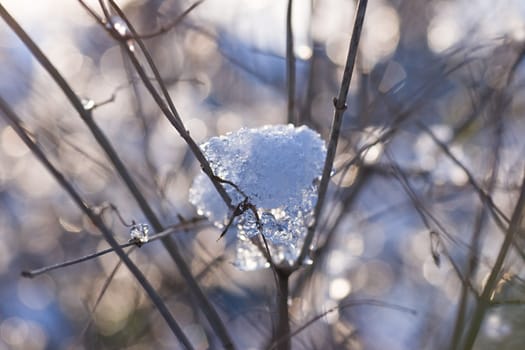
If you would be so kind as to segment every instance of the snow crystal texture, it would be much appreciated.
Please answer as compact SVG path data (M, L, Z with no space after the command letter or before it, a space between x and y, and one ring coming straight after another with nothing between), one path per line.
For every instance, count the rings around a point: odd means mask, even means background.
M213 137L200 147L208 160L215 175L224 180L234 183L242 192L227 183L222 184L233 200L235 207L247 197L249 202L255 206L262 226L262 232L267 240L274 263L279 264L285 261L292 264L298 256L308 227L312 220L313 211L317 198L317 184L322 173L326 151L325 144L319 134L305 126L297 127L290 125L275 125L254 129L243 129L218 137ZM269 266L263 255L250 239L260 233L256 218L252 211L248 210L234 220L237 235L236 266L247 271ZM196 177L190 191L189 201L197 208L199 214L204 215L218 227L223 228L232 214L206 175L202 173Z

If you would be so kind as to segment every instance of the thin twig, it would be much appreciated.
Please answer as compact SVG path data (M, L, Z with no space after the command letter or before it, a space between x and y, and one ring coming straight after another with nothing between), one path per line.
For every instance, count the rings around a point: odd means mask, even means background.
M108 0L111 6L125 23L131 33L133 39L139 46L161 90L164 101L151 82L137 57L135 52L128 43L129 38L120 36L116 33L113 28L104 27L115 39L121 43L136 70L147 89L163 113L187 144L190 149L199 162L203 171L209 178L221 197L231 210L233 206L231 198L222 185L214 179L214 174L209 163L199 147L195 142L186 129L178 112L171 98L160 74L150 54L145 45L138 35L133 26L124 13L120 8L113 0Z
M104 284L99 292L96 300L93 306L90 311L88 320L87 320L85 325L78 337L79 341L82 339L89 329L94 319L94 315L102 299L114 278L117 272L122 264L122 260L119 260L105 281ZM134 247L133 249L128 250L127 254L130 255L134 251Z
M421 220L429 232L430 238L430 251L436 265L440 265L440 253L437 248L440 248L449 261L458 277L464 285L468 286L473 293L476 293L476 290L469 280L463 275L461 270L446 247L441 236L437 231L432 228L430 221L432 221L441 232L452 240L454 241L451 234L447 232L445 228L425 206L419 198L408 180L408 179L399 166L395 163L387 151L386 155L390 158L395 177L401 184L405 192L409 197Z
M101 8L105 17L106 18L110 18L110 14L105 4L104 0L98 0L100 8Z
M421 123L417 123L419 127L431 136L432 140L438 145L449 158L466 173L469 184L473 187L484 204L487 204L493 219L502 232L504 233L508 231L508 226L505 224L511 221L499 207L494 202L491 196L486 193L477 182L472 174L466 166L454 156L450 149L445 143L438 139L436 135L431 130ZM525 260L525 253L521 247L513 240L514 247L522 259Z
M217 48L222 57L226 59L230 64L236 68L241 70L266 85L272 86L274 85L274 81L256 69L251 67L245 62L238 58L234 52L230 52L226 51L222 45ZM185 27L195 31L212 41L220 41L221 39L218 35L211 33L211 32L193 24L188 24L184 23ZM266 52L253 48L248 49L255 54L261 55L265 57L269 57L285 61L286 57L278 56L270 52Z
M29 278L33 278L39 275L58 269L94 259L115 251L115 248L111 247L106 249L77 258L63 262L28 271L27 270L21 271L21 276ZM163 231L150 236L147 242L140 242L140 246L145 245L181 230L185 230L192 226L197 222L204 220L200 218L192 221L187 221L181 224L174 226ZM139 246L139 242L133 241L128 241L127 243L119 244L120 249L124 249L131 246Z
M3 112L5 118L33 154L45 167L81 210L101 232L104 237L137 280L142 286L161 314L174 334L187 349L193 349L191 344L172 315L169 310L155 290L149 283L140 270L119 246L110 229L104 223L101 218L92 211L85 203L79 194L65 177L49 160L38 145L30 137L23 126L19 118L4 99L0 96L0 108ZM4 20L13 19L0 3L0 15Z
M286 65L287 79L288 101L287 109L288 123L291 123L297 126L299 122L295 116L294 112L295 92L295 83L296 79L295 64L294 43L292 23L292 16L293 0L288 0L286 20Z
M525 300L513 299L511 300L495 301L491 301L490 304L491 307L496 307L510 305L525 305Z
M476 339L487 309L495 303L490 298L494 290L497 286L499 276L505 259L512 244L517 245L514 238L519 232L525 204L525 176L521 186L520 195L511 218L508 229L498 255L480 296L477 300L477 303L472 317L472 321L466 331L465 342L461 349L472 349ZM507 86L510 86L515 76L515 72L518 65L525 56L525 46L523 46L509 71L506 80ZM496 110L498 116L502 114L505 107L503 92L500 92L497 99L498 107ZM498 117L498 121L497 138L498 136L497 147L498 152L500 147L502 133L503 123ZM497 176L494 169L490 185L493 186ZM455 340L458 345L461 334L457 334ZM496 153L494 162L499 163L498 158ZM456 328L461 328L462 324L457 323ZM522 250L516 249L520 255Z
M309 125L314 129L321 130L320 124L312 118L312 107L317 91L315 88L317 83L316 76L317 78L319 61L321 61L319 52L319 48L321 44L314 40L312 44L312 55L309 60L309 64L307 81L302 106L301 106L298 118L302 124Z
M124 50L127 54L141 79L155 101L166 117L185 141L192 152L199 162L203 171L210 179L219 194L229 208L232 208L232 199L221 184L214 179L214 174L209 163L200 149L184 126L181 118L176 109L160 74L150 54L142 40L136 35L138 35L133 26L119 6L112 0L108 0L111 7L124 22L132 35L134 40L140 48L160 88L166 103L163 100L149 79L145 71L136 56L135 50L128 43L128 39L120 36L115 33L113 28L104 27L116 40L120 42ZM187 283L192 295L196 298L200 307L217 335L226 349L233 349L234 345L225 325L219 315L198 284L184 260L177 247L173 244L168 250L175 260L183 277Z
M465 165L451 152L449 148L445 143L438 139L436 135L426 126L418 121L417 126L430 136L434 143L436 143L448 157L449 159L464 171L467 176L468 182L475 190L478 194L482 200L482 202L487 204L492 214L494 219L497 223L501 223L501 219L507 223L511 220L506 215L494 202L491 196L487 194L477 182L473 175ZM500 229L501 227L504 231L506 228L500 224Z
M412 315L417 315L417 311L406 307L376 300L353 300L339 305L331 308L320 314L314 317L303 325L298 328L289 334L285 337L277 340L267 349L269 350L276 349L280 343L288 341L293 337L300 333L308 327L317 321L329 314L333 312L342 310L348 308L358 306L374 306L387 308L402 312L408 313Z
M104 151L111 162L127 186L143 212L156 230L161 226L160 223L152 209L133 179L131 175L122 161L106 136L93 119L91 111L85 109L81 101L57 69L29 36L11 16L2 8L2 17L33 55L45 69L59 86L75 109L81 118L86 124L100 146Z
M204 2L204 0L199 0L191 5L173 20L170 24L166 25L162 25L159 29L151 33L144 34L140 34L136 37L143 39L148 39L153 38L166 33L170 31L186 18L193 10Z
M473 314L471 322L466 332L465 341L461 348L467 350L471 350L476 339L486 312L490 305L490 298L497 285L498 281L505 259L508 254L515 237L519 231L525 205L525 173L524 171L520 194L515 206L510 222L509 227L502 244L495 262L488 277Z
M165 188L161 182L161 178L158 176L158 172L152 157L151 153L146 145L151 144L151 141L154 136L152 130L154 127L152 122L148 119L144 108L143 97L139 90L139 79L132 79L133 73L133 69L129 61L125 59L125 54L122 48L120 50L124 65L124 69L128 78L131 82L131 88L130 95L132 96L134 113L140 122L143 137L142 142L144 146L142 149L142 154L145 164L146 177L153 182L156 197L154 200L158 201L161 212L166 217L165 207L166 199L166 193ZM178 217L181 213L177 213Z
M360 167L356 176L356 178L352 185L348 190L348 195L343 199L341 199L342 207L332 222L329 228L327 227L329 220L327 219L320 227L321 232L325 232L326 228L326 237L323 241L313 253L311 265L302 273L298 280L294 285L292 296L302 295L302 291L313 276L317 268L323 266L323 261L329 256L328 252L337 236L336 234L341 224L343 223L347 213L349 213L357 198L372 178L372 171L370 167Z
M161 77L148 51L140 38L135 38L137 34L132 25L122 11L114 1L109 0L110 6L124 22L133 36L135 41L141 49L159 85L168 104L167 106L155 89L128 42L129 38L119 36L114 30L114 28L104 25L104 21L95 15L94 18L121 44L146 87L162 111L186 142L200 163L203 170L211 179L217 190L228 206L231 206L231 199L227 193L221 185L212 179L213 173L209 164L200 149L183 126L182 121L169 95ZM198 284L195 280L189 268L185 262L175 242L170 240L166 237L162 241L168 251L174 260L187 284L192 296L196 298L198 305L206 316L210 325L221 340L225 348L230 349L234 348L233 342L228 333L224 324L219 315ZM156 231L162 231L162 227L159 222L151 222ZM90 8L81 0L78 1L88 10Z
M368 0L360 0L357 5L357 10L351 39L344 71L341 85L338 97L334 99L334 112L325 162L318 192L318 197L314 212L314 222L309 228L300 254L296 262L296 266L299 267L309 251L312 243L321 212L323 208L329 181L333 166L343 117L345 111L347 107L346 102L351 80L356 58L367 5Z
M27 34L11 16L2 8L2 19L7 23L40 63L44 67L59 86L75 108L94 136L101 147L103 149L130 191L156 232L164 231L161 223L138 187L135 183L127 169L102 131L94 121L90 112L85 109L80 100L66 81L47 57ZM232 343L218 314L197 283L194 279L175 242L167 235L162 241L162 243L176 264L188 285L203 311L223 342L226 348L233 348ZM86 9L96 18L99 23L103 22L95 13L86 6ZM149 83L147 76L145 75L140 78Z
M478 267L478 256L481 250L482 229L487 219L487 206L482 202L477 213L473 228L470 253L468 258L466 279L470 280L473 278ZM461 339L462 332L464 328L464 324L467 313L467 308L469 301L469 289L467 285L463 283L462 287L455 320L454 331L451 340L451 349L456 349ZM488 168L490 173L488 183L488 188L487 192L490 196L496 185L496 183L500 161L499 153L501 149L502 138L503 134L503 120L498 118L499 122L496 132L496 140L494 149L495 151Z

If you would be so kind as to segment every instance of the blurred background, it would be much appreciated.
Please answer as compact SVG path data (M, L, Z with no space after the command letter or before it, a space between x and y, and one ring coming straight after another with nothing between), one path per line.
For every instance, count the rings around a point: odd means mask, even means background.
M469 318L474 306L472 298L462 299L468 278L473 289L481 291L505 236L473 184L484 190L507 217L511 217L524 172L524 95L525 5L523 1L450 0L370 0L335 165L335 171L316 244L314 264L293 276L291 307L292 331L330 308L356 303L325 315L292 338L294 349L448 349L453 344L459 315ZM153 305L125 266L115 271L119 258L112 254L28 279L20 276L21 271L38 268L108 248L108 244L18 138L12 128L0 118L0 349L174 349L180 346ZM286 123L286 5L285 0L204 0L175 26L169 26L195 2L168 0L118 1L140 34L157 33L145 41L191 136L197 142L241 128ZM165 226L197 217L188 200L188 190L200 166L148 94L121 48L76 1L9 0L0 2L26 30L88 106L94 104L93 117L107 135ZM2 20L0 27L0 95L9 102L50 158L93 208L115 207L126 222L147 222L94 138L55 83ZM242 272L233 267L235 236L216 241L220 231L202 220L174 234L191 269L218 310L240 349L263 349L272 333L275 305L273 276L269 270ZM348 0L294 1L293 22L297 81L296 118L327 138L353 24L355 2ZM522 349L525 345L525 291L521 232L505 263L495 300L502 303L487 309L475 349ZM196 306L177 269L160 243L153 241L130 255L165 301L197 349L220 348L220 344ZM104 219L121 243L128 242L129 232L114 210L104 210ZM388 307L360 304L359 300L388 302L418 311L415 315ZM431 133L441 140L457 163L431 138ZM85 1L101 14L98 1Z

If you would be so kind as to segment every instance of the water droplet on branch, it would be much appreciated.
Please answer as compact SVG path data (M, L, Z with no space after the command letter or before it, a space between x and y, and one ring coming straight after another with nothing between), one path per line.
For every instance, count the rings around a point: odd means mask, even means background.
M133 241L138 243L139 244L143 244L148 242L149 240L149 235L150 229L149 225L145 224L133 224L130 229L130 241Z

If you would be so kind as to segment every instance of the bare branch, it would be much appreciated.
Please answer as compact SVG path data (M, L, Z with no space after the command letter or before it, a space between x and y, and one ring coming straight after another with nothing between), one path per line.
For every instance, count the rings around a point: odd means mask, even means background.
M204 2L204 0L199 0L191 5L171 22L171 23L167 25L163 25L157 30L151 33L144 34L140 34L136 37L143 39L148 39L156 37L166 33L170 31L174 28L180 23L196 8Z
M468 350L472 348L476 339L486 312L490 305L491 301L491 296L497 285L500 274L505 260L508 254L515 237L519 231L525 206L525 171L524 171L520 194L515 206L510 222L509 227L502 244L495 262L488 277L482 292L477 302L476 307L472 316L472 321L466 331L465 342L461 348Z
M321 319L327 315L333 312L342 310L347 308L359 306L374 306L387 308L402 312L408 313L412 315L416 315L417 311L413 309L398 305L380 301L376 300L353 300L339 305L335 307L331 308L320 314L316 316L292 332L284 337L275 341L268 349L269 350L276 349L279 344L288 340L300 333L308 327L317 321Z
M367 5L368 0L359 0L357 7L357 13L355 18L353 30L344 71L341 85L338 97L334 99L334 116L332 122L326 159L318 191L318 197L314 212L314 222L309 228L300 254L296 262L296 266L300 266L311 248L310 247L313 240L314 236L321 212L323 208L329 181L330 179L336 152L343 116L347 107L346 102L351 80L356 58Z
M165 304L155 290L149 283L140 270L125 253L118 244L109 228L104 223L99 216L94 213L85 203L79 194L65 177L49 160L40 148L27 133L19 118L2 97L0 97L0 107L5 118L22 140L35 156L45 167L81 210L101 232L105 238L144 289L165 320L172 331L187 349L193 349L191 344L176 321L173 317ZM7 23L14 22L14 20L0 3L0 15Z
M295 125L299 125L299 120L295 116L294 112L295 92L295 85L296 79L295 64L294 43L292 23L292 16L293 0L288 0L286 20L286 67L287 77L288 99L288 110L287 108L288 123L291 123Z

